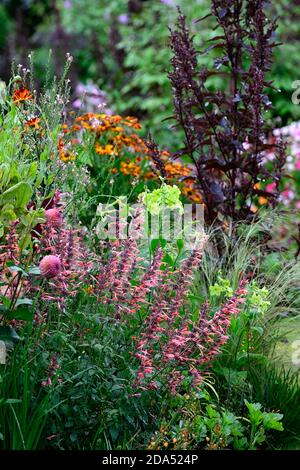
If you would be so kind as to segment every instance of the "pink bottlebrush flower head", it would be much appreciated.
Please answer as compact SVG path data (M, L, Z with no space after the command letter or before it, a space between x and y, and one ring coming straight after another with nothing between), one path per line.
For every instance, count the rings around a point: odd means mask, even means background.
M41 274L43 277L50 278L56 277L59 273L61 268L61 262L58 256L52 255L46 255L41 261L39 266Z
M56 208L52 208L45 211L45 213L47 224L49 224L51 227L58 228L62 225L63 219L62 221L62 216L60 210Z

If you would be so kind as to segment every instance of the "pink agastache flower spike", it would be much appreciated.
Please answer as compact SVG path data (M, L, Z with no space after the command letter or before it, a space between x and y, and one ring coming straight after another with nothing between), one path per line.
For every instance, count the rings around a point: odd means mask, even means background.
M146 296L149 294L150 290L158 286L160 282L164 272L160 269L162 262L163 255L163 251L160 247L156 252L154 256L153 260L148 270L144 274L142 278L139 286L135 286L133 294L130 303L132 306L132 310L133 312L139 309L142 303L146 303Z
M47 387L52 385L52 380L55 375L60 367L58 363L56 354L54 354L51 359L48 371L48 375L47 379L41 382L42 387ZM58 382L61 382L61 379L58 379Z
M153 292L154 300L150 309L150 313L148 317L145 321L144 331L141 332L140 339L137 344L137 351L136 356L140 361L140 366L137 376L136 384L140 386L143 382L142 378L150 374L148 367L145 367L145 362L144 357L147 356L147 361L154 362L154 357L160 357L160 365L154 367L159 369L173 358L182 361L181 357L178 354L178 348L186 344L190 335L186 326L181 330L174 328L174 324L179 315L193 280L193 274L200 264L204 246L207 238L203 236L203 239L181 266L176 273L170 273L165 270L158 289ZM175 374L177 378L181 375ZM170 344L166 346L169 340ZM174 391L174 383L172 386Z
M105 285L109 281L107 292L105 292L106 298L104 302L108 304L112 304L117 305L116 319L120 319L123 313L132 313L132 309L129 305L132 292L132 289L130 281L136 268L138 261L140 261L137 240L141 237L141 233L144 220L142 211L138 209L132 219L131 225L127 227L130 229L129 236L121 245L118 251L114 251L111 262L106 272L106 275L102 276L102 283L105 278ZM99 285L101 291L103 292L103 288Z
M95 283L94 292L99 302L109 305L115 310L115 319L120 320L124 315L133 314L143 306L149 304L149 294L162 283L162 278L164 274L161 268L163 253L161 249L157 250L150 266L143 266L142 262L146 261L140 256L140 252L137 241L141 238L144 220L142 211L137 210L129 227L129 237L125 240L118 240L111 245L111 255L109 259L105 264L100 263L100 269L98 273L94 278ZM136 275L142 271L143 273L140 277ZM139 284L136 283L138 278L140 278Z
M137 346L137 351L135 355L139 360L140 364L134 384L139 387L151 389L153 387L152 372L159 373L160 382L165 384L170 390L172 394L176 393L187 373L191 377L191 387L201 386L205 372L212 364L214 359L220 352L222 347L229 339L228 331L230 324L230 318L240 313L241 307L248 292L246 288L247 280L242 280L233 297L226 301L214 315L210 317L210 306L207 301L202 307L198 322L193 322L185 315L180 318L180 311L172 312L168 315L162 314L158 307L152 310L145 329L141 334ZM187 273L186 269L195 263L188 259L183 267L179 271ZM167 304L161 303L162 308L167 309ZM176 307L183 304L177 299ZM181 274L177 279L183 280Z
M47 224L54 228L58 228L62 226L63 220L62 215L59 209L55 208L53 208L45 211L45 213Z
M2 256L4 260L3 264L8 261L13 261L15 265L19 264L20 249L19 251L19 237L17 233L16 228L19 223L19 220L16 220L16 221L10 224L9 231L5 238L6 243L4 244L6 245L1 246L1 252L3 249L3 254L0 255Z
M241 307L245 300L245 297L248 292L246 288L247 280L242 280L239 287L232 298L226 301L210 320L208 317L209 309L209 304L205 304L205 307L201 314L198 325L195 329L195 336L205 347L202 357L199 359L198 364L200 366L204 364L211 365L214 357L219 354L221 346L227 342L229 338L228 333L228 329L230 325L230 318L240 313Z
M59 273L61 269L61 262L59 257L54 255L46 255L41 261L39 265L40 271L42 276L48 278L52 278L56 277Z

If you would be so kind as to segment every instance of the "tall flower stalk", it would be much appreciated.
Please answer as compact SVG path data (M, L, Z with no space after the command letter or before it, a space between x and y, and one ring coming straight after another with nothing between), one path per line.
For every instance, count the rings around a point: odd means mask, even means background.
M189 385L193 387L201 385L208 368L212 365L214 358L221 352L221 348L229 338L228 332L231 317L239 314L247 293L246 280L242 280L239 287L232 298L222 305L216 313L212 315L208 302L204 304L196 321L192 321L187 313L179 316L178 312L166 315L157 308L152 310L144 329L141 334L141 338L138 342L136 356L140 363L135 384L141 388L155 389L165 385L174 395L184 382L188 381Z
M259 203L259 198L267 199L272 205L276 203L279 193L278 189L285 160L285 149L280 141L276 145L274 161L270 164L265 158L265 151L269 148L266 140L267 130L265 112L271 108L271 103L265 91L273 85L266 77L269 70L274 46L273 34L277 26L267 18L267 2L263 0L212 0L211 14L215 18L217 32L215 37L210 40L208 49L204 53L215 51L214 70L199 66L198 59L199 53L190 34L184 15L180 13L176 30L171 31L172 69L169 75L173 90L174 116L179 126L184 130L185 140L183 148L175 154L174 159L184 155L189 157L194 173L188 178L193 178L195 188L200 192L205 208L206 222L210 224L216 220L251 220ZM227 91L213 91L208 82L214 77L220 77L227 86ZM264 188L267 182L276 182L276 191L269 192Z

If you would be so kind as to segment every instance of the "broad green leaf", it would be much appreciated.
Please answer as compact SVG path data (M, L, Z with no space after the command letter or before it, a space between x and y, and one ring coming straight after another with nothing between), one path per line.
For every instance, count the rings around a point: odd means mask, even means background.
M0 340L4 341L5 342L11 343L13 344L19 342L21 339L16 332L11 326L0 326Z
M245 403L248 409L249 413L250 420L252 425L257 426L261 423L263 418L263 414L261 410L262 406L260 403L250 403L246 400L245 399Z
M280 422L283 418L283 414L275 413L268 413L264 412L263 415L263 424L266 429L272 429L280 431L284 430L282 423Z
M7 203L13 203L16 208L25 207L29 202L32 195L32 189L30 185L26 182L19 182L4 192L0 197L0 205L3 205Z
M14 310L11 310L6 313L6 317L12 320L12 319L17 320L28 321L32 320L34 315L34 311L33 310L28 308L29 307L20 307Z
M19 266L14 265L9 268L13 271L22 273L23 276L26 277L29 275Z
M40 271L39 267L35 266L37 267L32 267L28 269L28 274L31 275L40 275Z

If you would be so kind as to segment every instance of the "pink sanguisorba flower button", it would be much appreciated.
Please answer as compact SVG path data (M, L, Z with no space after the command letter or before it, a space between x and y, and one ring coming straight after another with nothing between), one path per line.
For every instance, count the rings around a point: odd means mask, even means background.
M61 268L61 262L58 256L52 255L46 255L41 261L39 266L41 274L43 277L50 278L56 277L59 273Z

